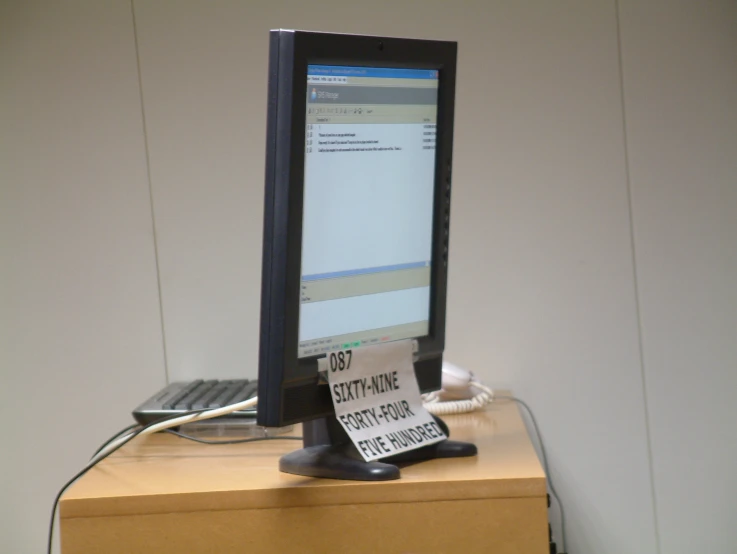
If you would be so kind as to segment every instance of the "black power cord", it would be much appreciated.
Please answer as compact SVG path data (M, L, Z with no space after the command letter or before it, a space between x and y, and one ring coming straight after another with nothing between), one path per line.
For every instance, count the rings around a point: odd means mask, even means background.
M542 460L550 494L554 499L558 505L560 513L561 525L561 551L557 554L566 554L565 549L567 542L566 537L565 514L563 506L554 487L549 469L546 451L542 439L536 419L531 409L526 402L516 397L503 395L494 395L494 400L509 400L517 403L524 408L528 415L533 427L540 450Z
M117 434L113 436L100 446L94 453L91 458L92 459L109 444L124 434L140 426L140 424L136 423L126 427L118 432Z
M105 459L135 438L143 431L159 423L187 415L191 415L207 411L209 409L201 409L187 412L182 412L158 419L144 426L133 424L126 427L118 432L102 444L95 452L92 457L93 460L106 446L126 433L136 429L134 433L125 441L99 459L89 463L63 485L55 497L52 509L48 535L47 554L52 554L54 525L59 501L68 488L78 479L100 462ZM234 444L254 442L268 440L302 440L302 437L289 436L255 437L243 439L225 440L211 440L196 438L170 429L164 431L184 439L204 444Z
M254 442L272 440L302 440L302 437L294 436L274 436L256 437L241 439L236 439L216 440L204 439L185 434L171 429L166 429L164 432L171 434L184 439L204 444L212 445L233 444L237 444Z
M118 438L124 433L137 427L137 424L130 425L117 433L103 444L99 448L91 461L68 481L64 484L55 497L52 509L49 527L47 546L47 554L52 554L53 546L53 533L56 514L59 502L62 496L71 485L96 465L136 437L143 431L156 424L186 415L191 415L207 411L207 409L201 409L188 412L180 413L158 419L138 429L129 436L128 439L97 460L94 460L98 452L102 451L107 445Z

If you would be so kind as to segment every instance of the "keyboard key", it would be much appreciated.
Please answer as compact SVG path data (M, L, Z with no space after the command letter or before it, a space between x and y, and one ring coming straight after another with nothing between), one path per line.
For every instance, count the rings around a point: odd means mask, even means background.
M236 381L233 381L229 387L220 394L217 398L210 402L207 408L218 408L232 403L231 400L235 395L239 393L248 382L247 380L240 380Z
M234 404L251 398L255 395L257 388L257 382L253 382L249 383L237 394L229 400L228 404Z
M189 382L174 382L169 384L133 411L134 418L140 423L149 424L163 417L178 413L180 415L192 409L206 409L211 406L220 407L238 402L255 396L257 392L257 381L244 379L218 381L214 380L200 380ZM255 408L235 412L226 417L252 419L256 412Z
M222 381L210 389L193 404L191 409L196 410L208 408L209 404L212 402L230 386L228 382L222 382Z
M193 390L203 382L202 378L197 380L193 381L185 386L176 394L172 396L169 400L162 404L162 408L165 410L170 410L174 409L174 406L179 402Z
M192 404L212 388L217 382L217 380L207 380L191 391L181 400L174 406L174 410L183 410L188 411L192 409Z

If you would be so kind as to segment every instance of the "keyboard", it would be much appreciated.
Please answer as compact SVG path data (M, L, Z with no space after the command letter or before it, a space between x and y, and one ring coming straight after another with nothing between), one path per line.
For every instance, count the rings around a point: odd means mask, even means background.
M244 379L238 380L199 380L176 382L170 384L136 408L133 412L133 417L138 423L145 425L164 417L183 413L192 410L212 408L217 408L249 399L257 395L257 381ZM221 417L234 418L256 418L256 406L251 409L235 412Z

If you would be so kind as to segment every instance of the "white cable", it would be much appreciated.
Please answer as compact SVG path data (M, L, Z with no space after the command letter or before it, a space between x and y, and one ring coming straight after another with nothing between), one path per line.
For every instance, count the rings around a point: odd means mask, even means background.
M139 431L133 431L116 439L108 444L92 458L91 464L95 463L109 452L128 441L133 435L143 436L185 424L221 416L253 407L257 404L257 396L238 403L202 412L185 414L179 417L161 422ZM437 391L423 396L423 404L430 413L437 415L445 415L466 413L480 409L493 401L493 390L477 381L471 381L470 385L481 392L469 399L450 401L440 401Z
M432 414L440 416L466 413L478 410L489 404L493 401L494 395L493 390L480 382L472 381L468 385L481 391L469 399L446 401L440 400L441 391L431 392L423 396L423 406Z
M226 406L201 412L193 413L187 413L179 417L160 422L140 431L133 431L121 437L110 443L93 457L90 463L92 465L102 458L109 452L118 446L125 443L134 435L142 436L185 424L193 422L225 415L238 411L250 408L257 404L257 396L247 400Z
M223 407L196 413L188 413L176 418L164 421L139 431L133 431L116 439L108 444L90 460L92 465L112 450L125 443L134 435L143 436L185 424L221 416L253 407L257 404L257 396L244 401ZM493 401L493 390L477 381L471 381L470 386L482 391L470 399L450 401L440 401L437 391L423 396L423 404L430 413L437 415L444 415L465 413L480 409Z

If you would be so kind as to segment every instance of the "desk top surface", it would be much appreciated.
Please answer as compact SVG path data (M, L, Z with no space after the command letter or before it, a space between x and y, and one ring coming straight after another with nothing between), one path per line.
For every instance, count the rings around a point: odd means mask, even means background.
M373 503L507 497L536 497L546 495L545 477L515 403L500 399L483 411L443 418L450 427L452 439L475 442L479 451L477 457L433 460L401 466L401 479L387 482L359 482L309 478L278 472L279 456L302 446L300 441L277 440L231 445L203 445L170 435L154 435L135 440L104 460L74 484L61 500L61 518L191 511Z

